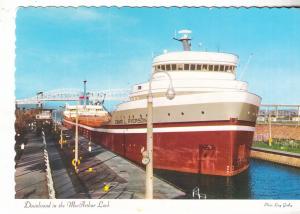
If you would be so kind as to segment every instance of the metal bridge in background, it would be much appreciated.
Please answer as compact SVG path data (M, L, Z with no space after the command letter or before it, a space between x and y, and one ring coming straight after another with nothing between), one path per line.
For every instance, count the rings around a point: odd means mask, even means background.
M34 96L29 98L19 99L16 100L16 104L19 105L35 104L39 105L45 102L52 101L78 101L83 96L83 92L81 90L77 89L55 89L57 90L53 90L45 92L39 92ZM87 96L89 101L93 103L100 102L102 102L105 98L105 100L116 101L124 101L128 99L128 97L130 90L128 89L111 89L109 90L95 91L91 91L87 92Z

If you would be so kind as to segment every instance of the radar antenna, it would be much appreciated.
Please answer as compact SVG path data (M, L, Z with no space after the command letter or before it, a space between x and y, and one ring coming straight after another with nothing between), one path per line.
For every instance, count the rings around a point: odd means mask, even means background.
M175 37L172 39L182 42L184 52L185 51L190 51L191 49L191 44L190 42L191 38L189 38L189 34L190 34L193 32L189 30L182 30L178 31L179 32L177 33L182 35L181 38L175 38Z

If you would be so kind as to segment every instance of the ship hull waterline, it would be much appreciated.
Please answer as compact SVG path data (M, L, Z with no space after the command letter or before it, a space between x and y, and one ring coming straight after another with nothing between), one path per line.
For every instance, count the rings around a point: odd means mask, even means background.
M250 150L252 143L255 127L255 122L239 121L234 119L225 121L178 123L154 124L154 168L189 173L213 175L226 176L233 176L240 173L248 168L250 159ZM143 146L146 150L146 134L147 130L145 124L133 125L106 125L100 128L95 128L79 124L79 133L105 148L142 166L142 157L141 150ZM75 126L74 122L64 120L64 126L71 129Z

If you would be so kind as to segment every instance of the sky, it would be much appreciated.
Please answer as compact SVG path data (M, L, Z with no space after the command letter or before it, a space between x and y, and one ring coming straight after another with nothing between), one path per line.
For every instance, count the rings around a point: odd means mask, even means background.
M150 75L153 56L163 53L163 50L174 51L181 50L181 44L172 39L176 31L183 29L192 29L192 49L196 51L216 51L234 53L239 56L239 62L237 78L249 82L249 91L262 97L263 104L300 104L300 9L246 9L224 8L220 9L196 8L114 8L103 7L57 8L53 7L43 8L18 8L16 23L16 69L15 78L17 99L34 96L38 91L46 91L62 88L82 88L82 81L86 79L88 83L88 90L103 90L117 88L131 88L134 84L147 81ZM246 63L251 53L253 55L247 69L243 72Z

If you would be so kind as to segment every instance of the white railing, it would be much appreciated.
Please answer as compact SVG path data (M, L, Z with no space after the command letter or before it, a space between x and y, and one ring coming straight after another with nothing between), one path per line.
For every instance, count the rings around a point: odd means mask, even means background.
M51 199L55 199L55 192L53 180L51 170L49 159L49 158L47 150L47 146L46 142L45 135L44 131L42 131L43 142L44 146L44 155L46 167L46 172L47 182L49 198Z
M272 123L280 123L287 124L287 123L300 125L300 104L293 104L295 105L289 104L262 104L259 110L259 114L257 120L258 123L269 123L270 120L271 122Z

